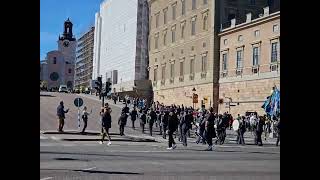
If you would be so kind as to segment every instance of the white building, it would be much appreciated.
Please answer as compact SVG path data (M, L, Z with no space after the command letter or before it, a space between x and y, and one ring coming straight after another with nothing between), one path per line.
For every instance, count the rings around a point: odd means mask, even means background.
M107 73L112 71L117 71L117 77L116 84L113 84L112 91L120 94L124 93L129 94L133 92L139 96L144 96L149 89L151 89L151 84L148 78L148 73L147 71L148 63L148 5L147 0L106 0L100 4L100 12L96 13L95 18L94 48L93 73L92 79L97 79L98 76L102 76L103 83L106 82Z

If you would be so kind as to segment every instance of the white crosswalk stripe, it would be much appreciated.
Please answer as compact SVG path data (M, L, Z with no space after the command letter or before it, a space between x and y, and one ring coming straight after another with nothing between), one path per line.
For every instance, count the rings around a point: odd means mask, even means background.
M44 140L45 139L49 139L49 138L45 136L41 136L40 134L40 139Z

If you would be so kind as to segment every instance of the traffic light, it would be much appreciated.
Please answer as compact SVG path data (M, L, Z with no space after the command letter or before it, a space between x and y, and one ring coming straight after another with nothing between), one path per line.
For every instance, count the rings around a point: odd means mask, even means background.
M96 83L95 81L96 86L95 89L98 90L96 91L100 93L102 89L102 77L98 77Z
M108 94L111 90L111 84L112 86L111 82L107 81L106 83L106 87L105 91L106 89L106 94Z

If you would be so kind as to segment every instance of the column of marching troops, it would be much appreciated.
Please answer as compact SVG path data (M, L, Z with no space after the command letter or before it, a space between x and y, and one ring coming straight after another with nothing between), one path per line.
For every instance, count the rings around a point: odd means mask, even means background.
M262 146L262 136L264 132L265 138L272 132L277 132L277 139L276 146L278 146L280 139L280 117L256 116L258 115L253 113L241 117L239 113L235 121L232 116L226 112L223 114L214 113L211 106L208 111L203 105L200 109L194 109L191 107L178 106L174 105L168 106L158 103L154 103L149 107L136 105L135 103L131 111L127 102L122 109L121 114L118 120L120 135L123 136L128 117L130 117L132 124L132 128L135 129L135 122L138 118L143 135L145 132L145 125L149 130L150 136L153 136L153 126L159 127L160 133L164 139L168 139L168 149L176 149L176 144L174 140L178 134L178 140L182 142L183 146L187 146L187 138L191 136L191 129L196 136L196 143L208 144L208 148L205 150L212 151L213 145L212 139L216 138L215 144L223 144L227 135L226 132L227 128L236 130L237 136L237 143L244 145L244 133L248 131L254 133L254 143L257 145ZM108 145L112 144L109 134L109 130L111 127L111 113L112 111L107 102L100 112L102 129L101 127L102 140L98 143L103 143L105 137L108 137ZM57 113L59 121L58 131L63 133L64 117L68 110L64 110L63 102L61 101L57 109ZM82 115L84 126L81 133L84 133L87 126L88 117L92 112L88 114L86 106L84 107Z
M273 117L271 118L266 115L262 116L258 116L256 113L252 113L245 116L241 116L238 113L238 117L234 120L232 116L227 111L223 114L218 114L213 112L213 108L211 106L208 111L203 105L202 108L196 110L191 107L177 106L176 105L166 106L157 102L152 104L149 108L145 107L136 108L135 104L131 112L127 104L125 106L122 110L122 112L118 122L120 126L120 134L123 135L125 125L128 117L130 117L132 124L132 128L135 128L135 122L138 118L142 133L145 133L146 124L150 134L150 136L153 136L153 126L159 127L160 133L165 140L168 134L168 149L176 149L176 144L173 137L178 136L178 140L182 142L183 146L187 146L187 139L191 134L192 129L197 138L196 143L208 144L208 148L206 150L211 151L213 146L212 138L216 138L215 144L223 144L225 141L227 128L236 130L237 136L237 143L244 145L244 133L248 131L254 133L254 143L257 145L262 146L262 135L265 134L265 141L268 135L273 131L277 133L277 139L276 146L278 146L280 139L280 117ZM238 127L233 127L234 125Z

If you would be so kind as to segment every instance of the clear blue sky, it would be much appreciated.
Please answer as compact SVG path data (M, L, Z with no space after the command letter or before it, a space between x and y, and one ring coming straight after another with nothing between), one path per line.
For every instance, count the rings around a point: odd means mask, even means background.
M57 42L59 34L63 34L63 24L65 20L69 17L73 24L73 32L77 39L78 39L80 35L94 25L95 19L95 13L99 11L100 7L100 3L104 0L40 0L40 60L43 60L45 57L47 52L53 50L57 50Z

